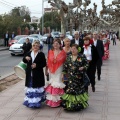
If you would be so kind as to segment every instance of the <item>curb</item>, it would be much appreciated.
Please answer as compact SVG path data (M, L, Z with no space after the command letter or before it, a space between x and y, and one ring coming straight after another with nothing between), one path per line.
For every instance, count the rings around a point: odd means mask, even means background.
M14 71L12 72L2 76L0 76L0 80L2 80L9 76L10 76L16 73Z
M9 48L1 48L0 51L9 50Z

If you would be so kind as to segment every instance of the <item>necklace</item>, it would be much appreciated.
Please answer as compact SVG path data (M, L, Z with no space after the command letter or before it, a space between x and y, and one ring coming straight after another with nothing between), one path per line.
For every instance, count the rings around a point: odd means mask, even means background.
M56 63L58 61L56 59L58 54L61 52L59 51L54 51L54 56L53 63Z

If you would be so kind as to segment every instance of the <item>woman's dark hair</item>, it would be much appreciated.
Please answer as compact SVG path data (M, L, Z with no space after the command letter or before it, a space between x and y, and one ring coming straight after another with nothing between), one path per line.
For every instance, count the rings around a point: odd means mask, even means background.
M26 38L26 40L29 40L29 38Z
M88 36L86 36L82 39L85 40L89 40L90 42L90 37Z
M61 44L61 40L59 38L55 38L53 42L53 45L56 41L57 42L60 44L60 50L62 50L63 49ZM53 46L52 49L53 50L54 50Z
M79 47L77 44L72 44L71 48L72 47L76 47L77 50Z

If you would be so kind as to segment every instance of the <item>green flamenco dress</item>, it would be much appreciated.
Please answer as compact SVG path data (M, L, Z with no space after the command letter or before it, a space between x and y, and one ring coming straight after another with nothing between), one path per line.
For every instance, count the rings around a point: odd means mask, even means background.
M83 71L81 71L80 72L79 67L84 67L84 72L86 68L87 70L88 65L87 61L84 55L79 55L75 61L72 61L72 55L70 55L67 59L64 65L63 69L63 73L66 74L67 72L68 79L68 83L65 89L65 93L62 95L61 100L62 100L61 105L65 110L74 111L78 111L88 107L89 106L87 101L89 97L87 92L85 92L84 88L84 84L82 79L83 73Z

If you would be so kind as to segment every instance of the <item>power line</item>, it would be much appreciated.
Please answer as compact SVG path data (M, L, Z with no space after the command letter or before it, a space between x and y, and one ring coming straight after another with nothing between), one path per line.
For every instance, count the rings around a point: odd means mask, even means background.
M18 6L14 4L6 1L5 0L1 0L4 1L6 3L10 4L17 7Z
M16 5L11 3L4 0L2 0L1 2L0 0L0 4L1 4L6 7L9 8L7 7L14 9L12 8L18 7L20 7ZM34 14L43 14L41 12L33 10L29 11ZM4 4L4 2L5 2L5 3Z
M9 4L3 3L5 2L0 1L0 3L4 5L5 6L13 8L15 6L13 6Z

